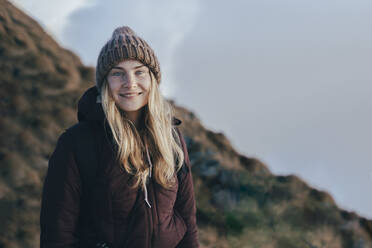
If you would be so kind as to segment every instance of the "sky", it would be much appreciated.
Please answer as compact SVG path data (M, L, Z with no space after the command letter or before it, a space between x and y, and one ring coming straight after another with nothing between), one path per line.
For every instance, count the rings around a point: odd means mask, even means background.
M194 112L206 127L216 132L223 132L240 153L257 158L266 163L272 172L278 175L296 174L311 186L329 192L340 207L372 219L372 131L372 34L369 27L372 22L372 2L368 0L280 0L234 0L230 1L206 0L161 0L157 1L143 0L134 1L112 0L67 0L63 2L55 0L12 0L15 4L38 21L60 44L78 54L86 65L94 66L100 50L117 26L128 25L151 45L159 59L162 72L161 90L165 96Z

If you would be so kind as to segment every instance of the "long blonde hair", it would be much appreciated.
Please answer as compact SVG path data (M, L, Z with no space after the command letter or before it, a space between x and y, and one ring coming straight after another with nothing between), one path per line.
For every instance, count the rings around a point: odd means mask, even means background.
M150 71L151 84L150 85L148 103L144 106L142 118L142 129L138 130L133 123L126 117L125 112L121 110L115 103L110 90L106 78L104 80L101 91L102 106L113 135L114 140L117 145L117 159L127 172L135 176L133 187L136 188L140 185L144 188L150 173L150 169L146 157L146 145L153 165L153 176L157 183L165 188L169 188L173 186L175 182L175 175L181 167L184 161L184 156L179 137L175 128L172 123L174 112L172 105L164 99L160 92L157 82L152 72Z

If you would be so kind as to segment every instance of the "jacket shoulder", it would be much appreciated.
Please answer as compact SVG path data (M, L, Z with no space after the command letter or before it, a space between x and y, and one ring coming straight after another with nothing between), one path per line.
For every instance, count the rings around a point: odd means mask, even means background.
M70 134L71 135L75 135L82 131L85 131L91 129L92 126L97 125L92 122L84 121L83 121L75 124L66 129L65 128L65 132Z
M175 126L175 129L178 135L179 140L180 144L179 144L183 151L184 157L184 161L181 167L178 175L180 176L183 175L187 174L190 171L191 167L189 159L188 151L186 142L180 129L178 128L180 127Z
M96 132L100 130L99 125L100 124L89 121L83 121L77 123L72 126L71 126L64 130L64 132L62 135L74 140L78 139L88 134L92 134L92 132Z

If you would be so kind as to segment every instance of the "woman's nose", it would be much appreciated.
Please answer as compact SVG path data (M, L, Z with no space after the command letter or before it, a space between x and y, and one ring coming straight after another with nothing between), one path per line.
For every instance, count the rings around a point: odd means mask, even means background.
M136 83L137 84L134 76L129 73L128 73L124 79L124 85L129 88L136 87Z

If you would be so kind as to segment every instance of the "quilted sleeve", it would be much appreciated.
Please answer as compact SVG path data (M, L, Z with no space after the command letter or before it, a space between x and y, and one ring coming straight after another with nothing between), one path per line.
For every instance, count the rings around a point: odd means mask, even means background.
M72 148L72 137L68 132L64 132L58 140L56 147L49 160L47 174L45 178L43 187L40 217L40 226L41 230L40 239L40 248L74 247L78 247L77 230L78 219L80 208L80 199L82 191L82 187L79 173Z
M183 218L187 226L187 230L183 238L177 246L177 248L196 248L200 246L199 244L197 227L196 218L196 205L194 193L193 181L192 177L191 166L188 155L186 144L182 135L177 127L177 131L180 137L184 152L185 162L188 168L188 172L183 175L180 180L178 193L175 205L175 207L180 214Z

